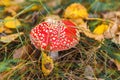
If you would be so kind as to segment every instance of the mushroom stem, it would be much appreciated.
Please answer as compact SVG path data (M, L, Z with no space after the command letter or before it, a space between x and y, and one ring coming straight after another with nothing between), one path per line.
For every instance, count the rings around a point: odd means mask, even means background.
M55 52L51 51L53 52L49 52L49 54L53 60L56 60L58 57L58 51Z

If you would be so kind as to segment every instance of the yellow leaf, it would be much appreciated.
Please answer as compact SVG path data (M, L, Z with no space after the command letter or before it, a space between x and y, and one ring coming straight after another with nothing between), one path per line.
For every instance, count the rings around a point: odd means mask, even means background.
M53 59L49 56L46 55L46 53L42 52L42 71L44 74L46 76L50 74L54 67Z
M73 18L71 19L78 18L84 18L82 19L87 18L88 18L88 14L86 8L82 5L78 3L74 3L72 4L65 9L64 16L66 18Z
M9 6L11 4L10 0L0 0L0 6Z
M100 24L102 25L98 25L94 30L93 33L99 35L103 34L106 30L107 32L108 26L109 25L104 24Z
M4 23L5 27L10 28L15 28L19 26L21 26L21 24L19 20L18 19L14 19L13 17L8 16L4 19Z
M2 36L0 39L1 42L5 43L9 43L13 41L17 38L18 38L18 36L25 34L22 32L19 33L13 34L5 36Z

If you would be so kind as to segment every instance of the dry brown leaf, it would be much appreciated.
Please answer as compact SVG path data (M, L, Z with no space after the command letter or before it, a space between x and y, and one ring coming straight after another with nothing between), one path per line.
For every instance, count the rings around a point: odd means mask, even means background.
M48 0L50 1L47 0L46 0L47 2L46 3L47 6L51 7L55 7L61 4L62 0Z
M109 26L108 30L104 33L105 38L111 38L115 37L115 33L118 31L118 27L117 18L115 22L110 28Z
M104 37L108 39L110 39L111 38L114 43L119 44L120 44L120 25L119 27L120 23L120 11L115 11L111 12L108 12L104 14L103 15L104 18L114 21L114 24L109 24L110 27L109 28L104 34Z
M90 79L94 77L94 73L93 68L89 65L87 66L86 67L84 73L85 77L88 79Z
M102 14L105 19L115 20L116 17L119 17L120 19L120 11L114 11L105 13Z
M109 28L104 34L104 37L108 39L110 39L111 38L114 43L119 44L120 44L120 31L118 23L118 19L116 19L115 23L110 27Z
M84 76L89 80L105 80L101 78L96 78L95 75L93 68L89 65L87 66L86 67L84 72Z
M115 37L113 37L112 41L117 44L120 44L120 32L116 33Z
M13 58L16 58L14 59L18 58L23 59L27 57L32 51L32 49L30 45L26 45L24 46L23 46L15 50L13 54Z

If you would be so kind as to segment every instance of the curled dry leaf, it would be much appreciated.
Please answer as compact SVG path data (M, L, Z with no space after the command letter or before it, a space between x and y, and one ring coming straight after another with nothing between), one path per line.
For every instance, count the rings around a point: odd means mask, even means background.
M104 14L103 15L104 18L109 19L115 22L113 23L115 24L109 24L110 27L108 29L104 34L104 37L108 39L110 39L111 38L114 43L119 44L120 44L120 25L119 27L120 23L120 11L115 11L111 12L108 12Z
M32 51L32 49L30 45L25 45L15 50L13 54L13 58L16 58L14 59L18 58L23 59L27 57L28 57L28 56Z
M102 14L105 19L116 20L116 17L119 17L120 19L120 11L114 11L105 13Z
M114 43L119 44L120 44L120 31L119 26L117 18L115 22L112 26L111 24L111 28L110 26L107 31L104 33L104 37L108 39L110 39L111 38Z
M70 19L78 18L82 18L83 19L88 18L88 15L87 10L84 6L79 3L74 3L72 4L65 9L64 13L64 17L67 18L72 18Z
M14 19L13 17L8 16L4 19L4 23L5 27L14 29L15 28L19 26L21 26L21 24L19 20L18 19Z
M42 52L42 71L45 76L48 76L50 74L54 67L53 59L49 56L46 55L46 53Z
M104 36L102 35L98 35L91 32L87 26L87 23L85 23L78 26L78 28L80 33L84 33L87 37L92 38L98 41L102 41L104 38Z
M13 41L20 36L24 34L25 33L21 32L19 33L13 34L5 36L0 37L0 42L7 43L9 43Z
M115 37L113 37L112 41L117 44L120 44L120 32L116 33Z
M115 35L118 29L118 25L116 21L113 25L111 24L109 24L110 26L104 34L104 37L109 39L110 38L116 37L115 36Z

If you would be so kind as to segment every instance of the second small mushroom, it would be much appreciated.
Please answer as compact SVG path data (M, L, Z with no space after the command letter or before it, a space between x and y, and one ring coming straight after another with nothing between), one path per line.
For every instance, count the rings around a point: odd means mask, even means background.
M30 35L30 39L32 43L37 49L41 49L41 50L49 52L51 57L54 59L56 59L58 56L58 51L67 50L73 47L77 44L78 44L80 36L79 35L78 29L77 29L75 24L72 21L68 20L61 19L57 16L54 15L54 16L47 17L45 21L39 24L31 30Z

